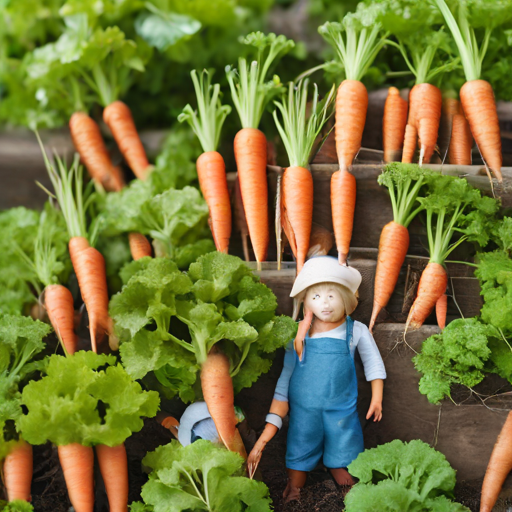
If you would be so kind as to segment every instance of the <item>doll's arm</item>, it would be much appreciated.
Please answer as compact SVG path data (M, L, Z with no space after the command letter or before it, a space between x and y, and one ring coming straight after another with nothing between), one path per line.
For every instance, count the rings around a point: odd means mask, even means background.
M267 422L265 428L251 451L247 460L249 477L252 478L260 461L262 453L266 445L276 434L280 429L272 423ZM287 415L289 409L289 405L287 401L281 401L274 398L270 408L270 415L275 415L282 419Z
M383 395L384 381L381 379L376 379L371 381L372 393L372 398L368 412L365 419L370 419L373 415L375 423L382 419L382 405Z

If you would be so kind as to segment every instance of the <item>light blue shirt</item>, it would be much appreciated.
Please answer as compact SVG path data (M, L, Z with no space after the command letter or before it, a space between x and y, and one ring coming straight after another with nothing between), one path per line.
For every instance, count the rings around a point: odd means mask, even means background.
M363 365L365 377L367 381L386 378L386 373L383 361L374 339L367 326L360 322L354 320L352 341L350 343L350 352L353 359L356 347L359 354ZM296 358L292 340L288 345L285 354L283 368L275 390L274 399L281 401L288 401L288 394L289 384L296 362ZM346 321L342 325L330 331L315 334L309 337L314 338L328 337L332 338L345 339L346 335Z

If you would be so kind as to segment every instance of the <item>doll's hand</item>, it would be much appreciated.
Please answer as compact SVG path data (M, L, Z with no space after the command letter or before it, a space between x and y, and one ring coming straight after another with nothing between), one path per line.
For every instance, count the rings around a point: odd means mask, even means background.
M260 439L259 439L254 446L248 457L247 462L247 466L248 476L252 479L256 471L260 461L263 451L265 447L266 443Z
M375 402L371 402L368 412L365 419L370 419L373 415L374 419L374 422L379 422L382 418L382 403L381 401L377 401Z

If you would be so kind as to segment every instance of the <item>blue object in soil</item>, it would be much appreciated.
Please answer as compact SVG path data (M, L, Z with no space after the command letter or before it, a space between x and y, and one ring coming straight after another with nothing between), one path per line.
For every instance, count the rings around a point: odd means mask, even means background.
M350 353L350 343L353 331L353 320L347 316L347 335L345 340L326 337L305 339L302 362L297 358L290 382L289 393L290 419L287 442L286 466L291 469L303 471L312 471L323 456L323 464L329 468L338 468L347 467L364 449L362 429L357 412L357 401L358 391L355 365Z

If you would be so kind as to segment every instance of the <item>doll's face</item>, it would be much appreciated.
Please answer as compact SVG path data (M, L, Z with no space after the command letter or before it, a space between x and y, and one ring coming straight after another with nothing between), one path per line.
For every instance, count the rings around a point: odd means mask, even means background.
M338 289L330 284L326 283L313 286L308 289L304 299L304 305L313 312L314 316L320 320L326 322L337 322L343 319L345 312L344 303L341 295Z

